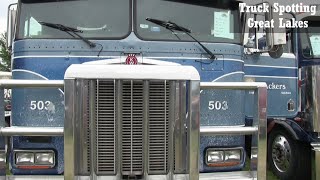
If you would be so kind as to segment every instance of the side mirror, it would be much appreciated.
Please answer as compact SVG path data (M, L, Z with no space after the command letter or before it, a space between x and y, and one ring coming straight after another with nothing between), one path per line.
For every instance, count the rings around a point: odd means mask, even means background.
M274 23L274 27L272 28L267 28L266 31L266 43L269 48L268 52L271 57L274 58L280 58L283 53L283 46L286 45L286 29L284 28L280 28L279 21L280 16L274 13L273 14L273 9L271 5L269 4L268 12L265 13L265 20L270 22L273 21Z
M268 11L263 14L259 13L250 13L250 17L246 18L249 20L257 22L261 22L264 21L264 23L269 24L269 27L246 27L244 31L244 47L246 48L246 52L250 53L264 53L268 52L272 58L278 58L282 55L284 50L283 46L287 44L286 32L286 28L280 28L279 23L279 15L273 13L273 8L268 2L264 2L254 5L258 7L261 6L267 6Z
M9 49L13 46L12 45L15 33L15 28L17 13L17 5L15 2L14 4L10 4L8 7L8 11L7 24L7 45Z

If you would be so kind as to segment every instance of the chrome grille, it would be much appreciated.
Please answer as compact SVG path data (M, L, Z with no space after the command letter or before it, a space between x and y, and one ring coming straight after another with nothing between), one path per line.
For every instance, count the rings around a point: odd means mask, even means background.
M149 174L167 174L169 170L168 156L169 154L169 132L170 90L169 82L165 81L145 81L133 80L122 80L118 81L110 80L97 80L96 83L95 102L96 100L95 109L95 132L91 132L96 136L95 148L91 148L91 153L96 155L95 162L91 162L96 164L96 171L98 175L114 175L118 173L129 176L136 175L142 175L146 172ZM88 161L88 168L90 165L90 161ZM147 89L148 93L143 92ZM118 86L121 90L117 89Z
M115 160L116 154L116 143L115 145L116 140L115 135L116 131L115 120L115 106L114 81L97 81L96 100L96 133L97 143L96 141L97 149L97 173L110 174L115 174L116 170Z
M168 169L168 140L169 130L168 132L169 124L169 87L168 83L162 82L150 82L149 91L149 116L148 114L149 122L148 134L149 140L149 174L166 174Z
M65 102L64 140L65 160L65 177L75 178L114 179L172 179L176 178L199 179L198 167L199 151L199 127L200 115L199 111L200 91L200 78L196 69L189 66L155 66L143 65L135 66L113 65L84 64L70 66L64 76Z
M142 175L143 171L143 156L142 152L143 148L142 146L143 140L143 81L124 81L122 88L122 175Z

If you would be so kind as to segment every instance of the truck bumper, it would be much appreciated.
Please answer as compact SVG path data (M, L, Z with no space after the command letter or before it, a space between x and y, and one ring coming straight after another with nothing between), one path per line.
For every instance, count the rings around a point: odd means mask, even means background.
M199 180L221 180L226 179L230 180L234 179L241 180L250 180L255 179L255 173L257 172L245 171L240 171L236 172L228 172L208 173L200 173L200 177ZM35 176L37 175L31 176L24 176L20 175L18 176L7 176L6 180L63 180L65 176ZM114 180L118 178L116 177L111 177L102 176L95 178L98 180ZM163 176L158 176L149 179L148 177L148 180L162 180L167 177ZM185 180L186 178L182 175L175 175L175 180ZM90 180L90 176L82 176L77 178L77 180Z

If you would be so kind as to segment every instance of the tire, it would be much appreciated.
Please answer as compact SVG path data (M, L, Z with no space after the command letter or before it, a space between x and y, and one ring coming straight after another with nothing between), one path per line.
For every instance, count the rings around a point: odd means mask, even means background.
M268 152L267 150L268 158L268 164L269 168L279 179L284 180L298 180L303 179L307 180L311 179L311 147L304 143L293 139L291 135L287 133L287 131L281 128L278 128L271 131L268 138Z

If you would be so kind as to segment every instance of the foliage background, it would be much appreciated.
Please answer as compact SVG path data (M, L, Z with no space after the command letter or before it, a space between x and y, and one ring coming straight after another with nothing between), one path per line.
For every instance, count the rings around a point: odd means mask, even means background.
M11 71L11 52L9 48L7 47L6 34L7 33L2 33L0 36L0 61L0 71Z

